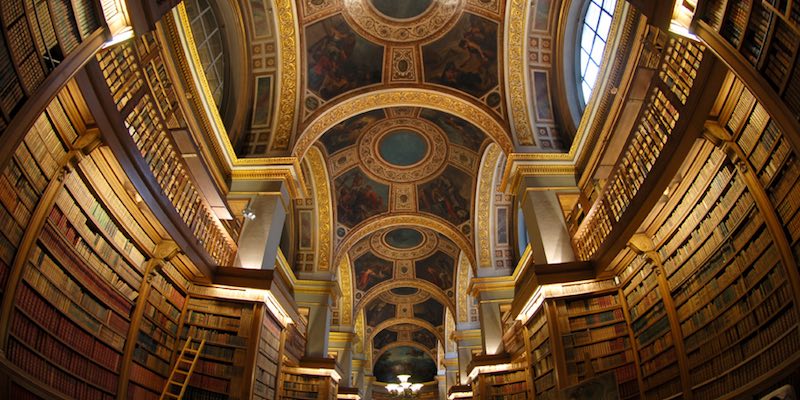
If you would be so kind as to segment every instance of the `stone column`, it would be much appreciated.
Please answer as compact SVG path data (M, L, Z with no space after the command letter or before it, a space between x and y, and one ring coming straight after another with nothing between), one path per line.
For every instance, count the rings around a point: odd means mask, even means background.
M575 256L573 250L569 233L567 229L562 210L555 191L546 189L534 188L523 188L520 194L521 205L535 264L557 264L575 261Z
M244 211L245 219L238 245L239 249L234 263L236 267L252 269L273 269L277 255L285 220L290 210L290 199L284 184L277 182L267 182L265 187L258 187L259 191L246 193L256 193L245 197L251 199ZM240 185L232 185L232 190L247 190L251 188ZM242 198L243 192L232 194L231 198Z

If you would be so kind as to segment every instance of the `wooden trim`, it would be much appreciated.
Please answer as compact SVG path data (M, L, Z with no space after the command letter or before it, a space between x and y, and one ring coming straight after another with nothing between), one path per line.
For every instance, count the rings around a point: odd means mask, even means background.
M206 251L177 212L174 205L166 196L130 137L123 118L117 108L97 62L92 61L76 75L76 79L88 105L106 142L119 163L127 174L128 178L144 201L163 227L200 272L207 277L212 277L216 265L214 260Z
M691 391L692 386L689 374L688 363L688 356L685 351L684 338L682 332L680 323L674 301L671 296L671 294L663 265L659 257L657 252L654 250L647 255L655 265L655 272L658 283L658 289L661 293L662 300L664 307L670 326L670 333L673 338L673 344L679 369L682 389L682 398L690 400L694 397Z
M51 180L43 192L30 219L14 258L10 271L4 296L0 305L0 350L5 351L7 343L11 318L15 303L15 295L21 281L25 267L31 251L34 247L39 235L47 220L50 210L55 202L58 195L64 187L65 178L68 173L75 173L74 169L69 171L62 169L60 173ZM71 151L61 163L61 167L68 165L69 161L77 155Z
M716 32L703 21L698 21L694 27L697 36L707 44L709 49L713 51L747 87L761 104L769 111L770 117L774 119L791 144L796 153L800 153L800 122L793 117L787 106L781 99L779 95L755 69L745 61L741 55Z
M263 303L254 303L254 311L250 333L251 336L248 345L248 351L246 355L246 366L243 377L244 381L242 387L242 398L251 398L254 391L255 378L260 347L260 339L264 315L266 308Z
M60 65L50 72L42 83L25 102L9 123L6 129L2 134L3 144L0 148L0 166L6 166L17 148L36 120L65 85L87 62L91 60L107 39L107 31L103 29L98 29L85 41L80 44Z
M149 298L149 295L152 289L152 280L154 269L160 264L160 260L151 259L146 262L144 277L131 318L130 324L121 359L119 376L118 380L117 395L117 400L126 400L132 360L137 341L138 334L143 316L144 310Z
M683 163L683 158L679 155L685 155L690 151L696 139L700 137L708 112L716 100L727 70L711 53L705 53L703 63L695 81L706 83L701 87L695 85L685 105L680 108L681 115L671 135L637 193L630 202L595 255L597 273L601 276L607 266L611 264L618 253L626 246L629 239L634 234L661 197L664 190ZM661 91L666 95L671 96L671 90L661 86ZM663 86L658 79L656 85Z
M626 327L631 345L631 349L633 354L639 392L639 397L643 397L645 392L644 387L644 383L641 372L641 362L638 350L636 344L636 339L632 329L631 318L627 302L627 298L625 296L621 286L620 286L617 291L622 307L623 313L626 323Z
M563 342L561 338L561 330L559 325L558 314L555 304L555 300L547 299L542 305L545 309L550 337L551 352L553 357L555 378L555 390L561 390L568 386L566 379L568 376Z

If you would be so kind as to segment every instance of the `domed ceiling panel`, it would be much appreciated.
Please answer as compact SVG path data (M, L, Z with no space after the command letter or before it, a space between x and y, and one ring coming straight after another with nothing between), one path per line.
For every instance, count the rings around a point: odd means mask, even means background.
M391 318L396 318L397 307L394 303L389 303L379 298L366 305L364 309L367 325L371 326L375 326Z
M377 284L392 279L393 273L393 262L385 260L376 256L372 253L368 252L356 259L353 263L356 280L355 285L357 290L366 292Z
M455 259L440 251L439 251L429 257L421 260L415 261L415 276L419 279L423 279L432 283L443 290L448 290L452 288L454 281Z
M329 100L348 91L364 86L381 82L383 58L383 47L366 40L353 30L339 14L308 26L305 31L306 59L307 68L306 83L309 90L324 100Z
M413 317L426 321L434 326L440 326L444 324L445 308L443 305L433 298L430 298L423 302L415 304L413 307Z
M499 40L497 23L473 14L464 14L451 30L440 39L428 45L423 46L423 56L425 76L425 81L450 87L480 98L487 94L491 90L496 88L499 82L498 71L498 57ZM500 99L498 95L495 101L499 103Z
M373 368L373 374L378 381L383 382L398 382L397 375L403 374L407 374L411 375L410 381L415 382L429 382L434 380L437 372L437 368L433 359L425 352L418 348L409 346L402 346L387 350L377 360Z
M461 118L437 110L404 107L370 111L347 119L325 133L319 141L327 154L329 167L333 180L338 225L337 238L341 240L349 230L369 219L394 211L423 212L448 222L466 235L471 235L470 222L474 188L480 154L489 139L478 128Z

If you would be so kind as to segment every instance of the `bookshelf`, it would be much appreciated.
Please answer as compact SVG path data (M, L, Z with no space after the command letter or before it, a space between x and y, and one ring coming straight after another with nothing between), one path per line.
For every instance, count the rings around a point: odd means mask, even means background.
M189 283L170 261L158 265L152 273L148 295L141 320L132 357L133 361L130 374L131 381L128 387L128 399L158 399L171 371L170 367L179 341L178 334L179 323L186 304L186 296Z
M57 174L61 163L65 161L67 149L66 144L57 131L51 119L64 111L56 100L49 111L45 111L37 118L33 126L17 149L9 162L3 170L0 181L0 290L5 290L14 260L26 229L47 185Z
M280 362L282 327L275 319L267 309L262 307L262 312L258 346L258 352L256 360L255 380L253 390L253 398L268 400L276 398L278 383L277 379Z
M288 366L282 374L282 388L280 392L280 398L288 400L335 400L337 397L337 384L329 377L304 374Z
M531 375L533 379L533 391L536 399L553 399L557 398L555 360L552 350L552 344L550 338L550 329L547 318L546 311L547 304L543 304L531 318L524 330L528 338L527 343L530 354L529 358L530 362Z
M639 372L643 385L643 399L660 399L673 397L682 393L679 368L676 351L665 304L657 277L657 266L641 254L635 258L625 269L626 280L622 285L622 292L629 314L634 347L639 360ZM626 393L631 391L620 391Z
M682 133L683 128L676 130L680 123L685 124L691 112L687 106L693 85L701 70L705 48L684 38L667 36L658 68L658 78L652 80L644 105L638 115L620 157L603 188L578 227L574 228L573 241L577 257L582 260L591 260L613 236L612 232L630 206L659 160L663 160L662 150L674 151L674 146L667 146L675 131Z
M503 371L487 373L482 373L477 376L477 381L473 383L473 393L476 398L514 400L523 400L528 399L528 370L522 366L518 367Z
M800 119L800 72L796 67L798 50L800 46L800 5L795 2L775 1L745 1L713 0L699 3L698 23L701 38L710 43L726 43L723 47L718 46L714 50L721 54L723 59L735 66L736 73L749 75L751 71L742 71L738 68L748 68L764 82L764 88L772 91L770 95L780 100L785 106L792 118L796 120ZM748 81L748 84L762 86L761 82ZM706 35L713 35L717 37L710 38Z
M797 153L784 133L767 111L743 85L737 85L742 90L734 93L738 95L732 110L725 123L725 128L739 148L775 210L796 260L800 260L800 203L800 167Z
M66 395L81 398L115 398L119 379L120 364L130 325L130 318L143 278L145 253L132 242L130 237L112 216L108 206L97 195L95 188L83 174L85 164L93 161L86 156L74 169L63 177L63 185L57 194L22 272L22 281L16 290L8 344L8 358L31 375ZM31 153L35 159L45 153L37 150ZM34 143L26 137L26 146Z
M5 3L0 18L0 88L0 136L10 122L12 118L44 83L46 78L71 54L75 52L80 44L101 28L101 16L98 12L99 6L95 0L51 1L43 0L32 0L27 2L17 1Z
M164 63L159 45L153 34L149 33L137 39L108 48L97 55L97 61L119 112L124 120L124 125L131 138L124 138L122 142L136 147L151 176L195 240L218 265L228 266L232 264L236 246L231 236L214 214L191 175L171 134L170 129L184 129L186 125Z
M206 343L186 392L186 399L241 399L250 388L244 389L243 380L254 314L254 304L202 298L190 296L187 302L186 309L180 329L180 339L177 344L182 345L187 336L206 339Z
M609 292L599 292L556 300L556 307L559 317L559 327L566 365L566 376L560 381L563 386L571 386L591 377L609 371L614 371L618 385L623 392L638 394L638 389L632 347L623 310L619 300L619 294L616 290Z

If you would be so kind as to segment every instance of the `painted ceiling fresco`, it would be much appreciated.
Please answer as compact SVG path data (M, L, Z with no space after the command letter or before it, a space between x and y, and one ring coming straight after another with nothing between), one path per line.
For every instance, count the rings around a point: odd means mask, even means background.
M478 254L476 221L488 221L475 214L483 158L494 145L494 159L518 148L563 152L570 146L557 123L550 89L555 3L551 0L278 0L239 0L246 41L242 55L251 60L242 79L247 81L246 107L226 126L230 148L236 157L256 166L263 157L294 156L300 161L314 197L294 202L293 267L298 274L340 271L338 278L349 298L350 322L363 318L365 345L374 348L373 372L379 381L395 381L397 372L411 372L415 381L431 381L436 372L435 360L448 315L454 316L466 297L465 269L488 268L493 258ZM494 202L507 207L499 221L513 221L511 210L502 199ZM513 241L498 235L498 241L506 245ZM505 13L515 7L527 13ZM475 266L479 258L491 261Z
M397 375L406 374L412 375L410 379L413 382L429 382L433 381L437 371L436 365L430 355L417 347L405 346L389 349L380 356L373 367L373 374L379 382L398 382Z

